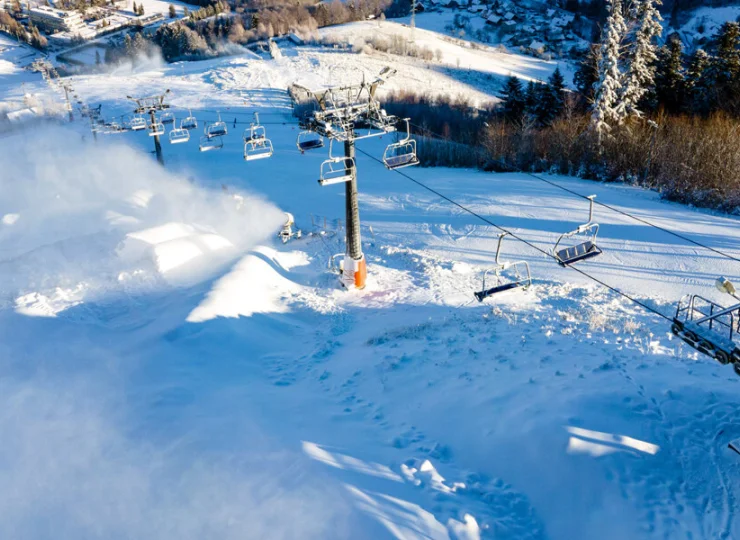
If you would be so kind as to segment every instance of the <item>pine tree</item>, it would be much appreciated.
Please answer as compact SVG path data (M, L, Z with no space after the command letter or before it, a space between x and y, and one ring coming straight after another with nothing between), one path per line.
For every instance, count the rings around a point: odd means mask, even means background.
M535 115L536 108L538 101L538 87L539 85L532 80L530 80L527 86L525 93L525 110L526 114Z
M169 8L169 18L175 18L176 16L176 9L174 5L170 3Z
M720 31L718 42L717 56L725 70L725 74L729 80L733 80L740 75L740 23L736 22L728 22L723 25Z
M689 62L685 80L686 104L690 112L705 114L709 112L712 92L709 69L712 59L703 49L699 48L693 54Z
M600 49L598 45L592 44L589 49L574 76L573 81L575 87L588 105L594 102L595 86L599 79L599 69Z
M668 112L679 112L683 106L685 85L683 63L683 49L681 40L674 34L660 50L658 57L658 62L655 79L655 91L657 104L663 106Z
M657 58L657 47L654 42L655 38L662 33L661 17L656 6L662 5L660 0L636 0L636 5L634 9L634 17L640 23L635 35L634 43L631 48L629 67L625 76L620 101L617 107L619 116L623 118L630 116L642 116L639 108L644 96L654 87L655 65Z
M128 57L132 57L135 56L135 52L132 39L130 35L126 33L124 40L124 44L125 52Z
M99 50L96 49L95 54L95 63L96 65L100 65L101 63L101 59L100 55Z
M591 127L597 134L600 142L604 135L608 134L613 126L620 123L621 119L616 109L617 101L621 92L620 51L622 41L626 33L627 29L622 12L622 0L606 0L610 9L602 39L601 54L599 65L599 79L595 87L595 96L591 123Z
M183 16L186 18L190 16L190 12L188 8L185 5L183 8Z
M535 114L538 122L544 126L549 126L562 112L564 108L564 99L565 85L563 76L558 67L548 80L548 84L542 86L539 93L535 110Z
M136 2L133 2L132 9L133 13L136 15L138 15L138 8Z
M512 75L507 80L503 89L501 98L503 102L502 106L505 118L509 121L517 123L522 121L525 110L525 97L522 88L521 81L516 77Z

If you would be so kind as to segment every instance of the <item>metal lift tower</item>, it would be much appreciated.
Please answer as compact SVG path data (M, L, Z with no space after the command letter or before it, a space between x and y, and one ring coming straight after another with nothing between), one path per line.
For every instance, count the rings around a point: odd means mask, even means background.
M154 137L155 152L158 162L164 166L161 143L159 137L164 131L163 127L157 121L155 113L169 108L170 106L163 101L169 93L169 89L160 95L136 98L128 95L127 98L135 102L136 106L134 110L134 114L142 114L148 112L150 115L149 134ZM160 126L160 130L157 126Z
M386 66L373 81L346 86L336 87L313 91L299 86L295 88L305 91L310 98L316 101L317 108L300 121L304 133L312 132L330 141L329 159L322 163L319 184L323 186L344 182L346 193L346 247L343 262L339 269L341 282L345 287L361 289L365 287L367 274L365 258L362 253L355 154L355 142L362 139L379 136L396 130L399 119L386 113L381 107L376 95L378 88L397 71ZM384 160L388 168L417 164L415 150L414 155L405 160L398 152L394 158L401 161ZM324 146L315 139L302 142L299 137L299 149L303 150ZM332 156L331 151L334 142L342 142L344 146L344 156Z

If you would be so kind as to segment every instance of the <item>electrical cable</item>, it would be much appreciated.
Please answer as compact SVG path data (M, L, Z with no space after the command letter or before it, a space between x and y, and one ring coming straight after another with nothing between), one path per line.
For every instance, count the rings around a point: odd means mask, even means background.
M734 256L712 247L708 246L676 232L624 211L595 199L594 203L644 224L683 240L696 246L706 249L731 260L740 262L740 258ZM578 197L588 200L587 197L555 182L533 173L515 168L515 172L527 175ZM425 132L440 140L447 141L452 141L450 139L415 124L409 124L421 130L422 136L426 136ZM492 160L499 164L511 168L509 165L499 160Z
M547 257L558 261L555 256L509 230L497 224L436 190L417 180L405 173L397 169L389 169L423 188L482 221L506 233L535 250L543 254ZM602 280L576 267L569 265L565 267L571 269L627 299L646 310L661 317L666 320L671 321L672 319L654 308L624 292L608 284ZM357 151L379 163L383 164L383 161L377 158L371 154L357 147Z

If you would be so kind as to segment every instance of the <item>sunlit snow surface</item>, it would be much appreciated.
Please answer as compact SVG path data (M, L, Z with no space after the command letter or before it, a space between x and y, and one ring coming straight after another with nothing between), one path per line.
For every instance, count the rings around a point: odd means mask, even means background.
M180 66L146 65L137 70L71 79L80 94L112 115L129 111L126 94L172 88L173 105L192 108L202 125L220 110L230 129L223 150L199 154L196 132L188 144L164 145L165 170L151 158L152 141L144 132L92 138L82 122L35 128L5 137L0 152L0 419L0 538L13 538L730 538L740 536L735 510L740 492L740 459L726 444L740 436L738 378L728 369L694 352L671 336L668 323L509 238L502 257L529 260L536 283L531 289L478 304L471 296L493 261L498 232L359 153L358 162L362 230L370 280L365 291L343 292L326 269L330 256L343 252L344 186L319 187L316 180L324 152L300 156L283 86L299 75L317 85L337 80L342 61L362 65L358 56L292 56L288 50L280 61L230 58ZM740 264L597 206L604 254L580 267L670 316L680 295L693 291L724 302L711 284L718 273L739 280ZM465 170L411 168L405 172L544 249L587 217L585 202L524 174L497 175ZM658 195L629 187L550 177L566 187L740 257L738 219L660 201ZM241 134L257 109L276 148L272 159L244 163ZM285 212L292 212L304 238L282 245L276 237ZM387 138L359 146L377 157ZM368 75L384 63L373 58Z

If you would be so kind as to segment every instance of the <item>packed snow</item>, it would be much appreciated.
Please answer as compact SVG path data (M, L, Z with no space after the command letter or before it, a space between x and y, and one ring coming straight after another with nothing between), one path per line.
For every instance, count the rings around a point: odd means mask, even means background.
M32 127L3 138L0 184L0 428L0 537L273 538L730 538L739 536L740 456L726 446L739 437L737 375L673 338L667 321L509 237L502 257L530 262L535 285L479 304L472 296L494 259L498 231L375 161L390 137L359 143L357 159L364 252L369 263L366 290L342 291L326 266L331 255L343 252L344 186L320 187L316 181L325 152L299 154L286 86L298 79L314 87L374 75L388 58L301 49L276 61L238 57L166 66L156 62L106 74L72 77L69 82L88 104L102 103L106 118L131 112L126 96L169 90L178 119L192 111L202 126L222 115L229 129L222 151L198 152L197 131L186 144L163 143L164 169L151 157L152 139L144 132L92 137L84 121ZM579 267L670 317L679 296L693 291L723 302L712 281L719 273L740 281L740 264L597 205L602 255ZM403 172L541 248L551 250L559 234L587 221L587 202L530 175L416 167ZM740 258L738 219L669 203L642 189L550 176L548 180ZM241 135L257 110L276 151L273 158L245 163ZM456 74L419 66L424 82L491 96L495 89L477 87ZM288 211L303 235L284 245L276 238ZM392 85L420 84L411 70L402 70ZM21 94L14 82L2 88L7 97Z

